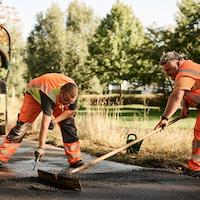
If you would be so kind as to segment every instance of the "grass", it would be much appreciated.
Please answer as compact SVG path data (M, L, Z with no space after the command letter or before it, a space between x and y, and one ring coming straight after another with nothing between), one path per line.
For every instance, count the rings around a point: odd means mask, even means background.
M87 105L86 109L78 112L76 119L77 126L79 133L82 151L92 155L99 156L109 152L125 144L128 133L134 133L139 137L151 132L157 123L162 112L157 107L135 106L137 105L125 106L111 106L107 107L103 105L94 107L89 105ZM195 120L196 111L191 110L191 117L180 121L161 132L156 134L149 138L144 140L138 155L128 154L124 151L110 158L110 160L150 167L160 167L176 169L182 168L183 164L181 163L186 163L191 153L191 149L193 134L193 128ZM16 101L9 100L8 114L9 120L9 129L13 126L17 118L17 114L21 103L15 100ZM58 127L54 130L49 132L47 140L47 143L62 147L62 138ZM32 139L36 140L38 137L38 132L40 125L40 116L33 125L33 129L28 132L27 136Z
M130 106L111 106L107 107L103 106L89 107L86 110L79 112L77 123L79 128L81 140L81 144L83 151L98 156L102 155L125 144L128 133L134 133L139 137L140 137L152 131L158 122L162 113L157 107L151 107L132 105ZM175 124L161 132L145 140L142 145L138 155L129 155L124 151L110 158L111 160L143 166L150 167L160 167L177 169L182 168L189 158L191 153L191 147L193 135L193 128L195 120L196 111L192 110L190 113L191 117L187 119L181 120ZM178 116L177 112L174 117Z
M152 136L144 141L142 145L138 155L129 155L124 151L112 157L111 160L144 166L149 167L157 167L172 168L176 169L182 166L182 163L186 163L187 159L190 157L191 151L191 146L193 134L193 130L194 118L189 118L180 121L163 131ZM138 137L138 138L152 131L158 121L158 118L153 120L149 119L138 119L137 117L133 117L132 120L127 120L120 118L114 118L115 123L113 129L113 122L107 119L101 115L101 116L99 121L99 113L93 114L95 113L87 113L84 119L88 119L88 114L90 119L89 122L83 120L81 124L78 123L80 132L82 148L84 151L94 155L100 156L108 152L125 144L126 142L126 138L128 133L135 133ZM103 127L106 126L106 132L100 127ZM91 129L96 131L90 132ZM84 132L80 131L84 129ZM83 119L81 117L79 120ZM87 124L90 122L90 125Z

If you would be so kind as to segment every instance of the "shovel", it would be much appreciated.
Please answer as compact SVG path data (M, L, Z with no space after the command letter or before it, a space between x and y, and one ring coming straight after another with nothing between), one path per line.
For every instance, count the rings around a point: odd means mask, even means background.
M53 182L64 187L70 188L76 190L81 190L81 183L79 177L75 176L74 174L75 174L94 165L99 162L108 158L116 154L141 141L162 130L164 130L161 128L159 128L155 130L133 141L127 144L108 153L100 157L90 161L79 167L68 171L64 173L59 173L57 174L49 172L42 170L38 170L39 178ZM181 119L181 116L170 121L167 125L168 126L169 126Z

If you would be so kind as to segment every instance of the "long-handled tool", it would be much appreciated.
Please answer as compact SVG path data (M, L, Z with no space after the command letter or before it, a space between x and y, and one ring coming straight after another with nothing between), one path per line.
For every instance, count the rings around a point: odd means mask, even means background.
M108 153L83 165L79 167L67 172L63 175L63 173L61 174L58 173L58 174L47 172L42 170L38 170L39 177L42 179L47 180L53 182L57 184L62 184L62 186L67 186L67 188L69 188L81 190L81 186L80 179L73 175L89 167L94 165L99 162L108 158L126 149L134 144L135 144L145 139L158 132L162 130L162 128L159 128L155 130L133 141L127 144ZM167 125L168 126L172 125L174 123L180 119L181 119L181 116L170 121Z

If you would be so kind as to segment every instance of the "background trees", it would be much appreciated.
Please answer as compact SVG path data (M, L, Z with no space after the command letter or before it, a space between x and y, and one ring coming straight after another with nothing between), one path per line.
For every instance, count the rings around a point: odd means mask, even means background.
M23 78L24 73L25 75L26 70L26 66L23 60L24 60L24 54L25 44L23 40L20 28L21 23L16 11L14 7L12 7L5 5L1 0L0 2L0 12L1 14L0 23L9 33L11 40L11 58L9 67L8 88L8 92L10 93L14 92L13 93L17 95L20 95L25 85L25 81ZM9 56L7 52L8 52L9 48L7 35L3 29L0 29L0 47L6 54L8 58ZM0 67L0 76L1 80L5 80L5 76L7 75L7 70L1 69Z
M50 8L44 13L38 13L35 26L28 37L26 49L16 28L13 32L13 55L12 72L15 78L9 83L17 88L24 87L17 80L25 74L28 82L29 79L48 72L59 72L64 73L74 78L79 85L81 91L88 92L96 92L98 88L106 86L110 83L119 83L123 80L127 80L134 85L143 86L146 84L155 84L161 90L165 92L169 91L171 82L163 76L159 63L159 59L163 52L174 50L181 53L185 53L188 57L200 63L200 25L199 21L200 17L200 5L199 0L183 0L179 1L178 6L179 10L176 16L176 25L172 27L159 27L153 26L144 28L133 13L134 8L132 8L119 1L115 4L105 18L99 19L96 17L90 8L79 0L72 1L67 10L63 12L56 4L52 4ZM26 66L24 62L24 55L26 55ZM9 22L6 24L15 24ZM27 64L27 72L25 70Z
M53 72L63 72L64 70L65 61L66 43L66 38L64 26L64 16L61 10L56 4L52 4L52 5L47 11L45 15L41 13L37 15L37 23L33 30L28 38L27 45L27 56L26 61L28 68L28 74L27 74L29 78L33 78L40 75L44 73Z
M102 84L106 84L107 85L112 82L118 83L122 80L127 80L130 70L133 65L130 61L130 58L133 58L132 52L136 50L138 46L142 44L143 39L144 35L143 28L138 19L134 15L132 9L118 1L113 7L110 13L103 19L98 27L92 40L89 45L90 59L89 57L91 67L94 74L98 77Z
M174 36L174 41L175 39L174 45L173 47L179 51L184 53L190 58L198 62L200 62L200 14L200 1L198 0L183 0L178 3L179 12L176 18L177 25L175 29Z
M65 69L65 73L75 79L78 84L80 89L83 90L90 88L91 70L90 66L86 62L89 55L88 48L88 43L89 39L93 36L95 30L98 24L98 19L96 19L91 9L84 4L77 1L75 1L70 4L66 14L67 15L66 26L66 46Z

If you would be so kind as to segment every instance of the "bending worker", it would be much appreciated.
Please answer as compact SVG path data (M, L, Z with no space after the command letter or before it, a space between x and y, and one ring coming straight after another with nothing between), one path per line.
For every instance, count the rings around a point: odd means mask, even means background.
M200 64L195 63L191 60L187 60L183 58L183 56L175 52L168 52L161 57L160 62L162 66L163 71L174 80L174 88L171 94L168 99L166 107L161 119L155 128L155 129L166 126L169 118L176 112L182 101L181 117L187 117L189 113L188 110L190 106L200 109ZM194 129L194 136L192 144L192 154L191 158L188 162L188 166L184 172L185 175L196 177L200 177L200 112L197 117L196 122Z
M23 102L18 118L16 125L11 129L9 133L4 140L3 144L0 147L0 166L3 166L3 163L7 163L11 157L16 151L23 139L29 127L35 120L42 110L43 113L41 126L39 134L39 145L35 153L36 159L40 158L44 155L45 151L45 146L48 130L48 129L52 129L57 124L59 125L61 130L64 146L65 153L67 157L69 163L71 167L79 167L84 163L81 159L81 152L74 119L76 107L77 106L78 88L75 82L70 78L61 74L55 73L48 73L34 79L30 81L27 87Z

